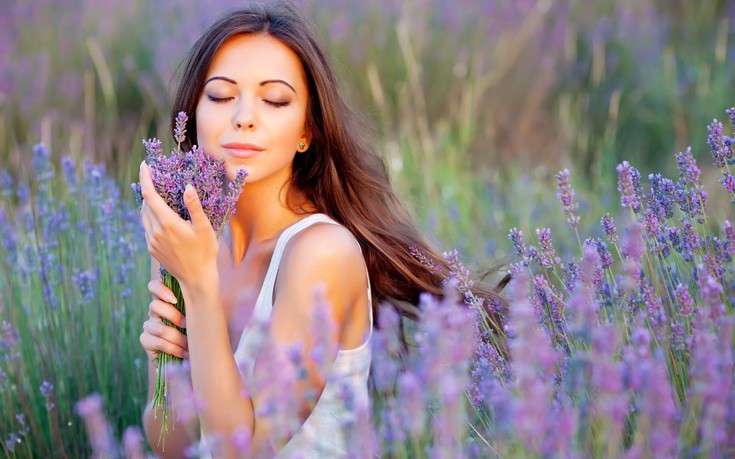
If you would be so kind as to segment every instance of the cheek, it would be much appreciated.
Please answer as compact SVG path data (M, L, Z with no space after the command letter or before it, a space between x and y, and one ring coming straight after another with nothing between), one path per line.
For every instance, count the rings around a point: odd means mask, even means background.
M217 130L215 129L216 125L213 121L214 121L211 111L200 107L196 108L196 118L197 122L196 131L199 146L205 149L205 151L212 146L213 142L217 142Z

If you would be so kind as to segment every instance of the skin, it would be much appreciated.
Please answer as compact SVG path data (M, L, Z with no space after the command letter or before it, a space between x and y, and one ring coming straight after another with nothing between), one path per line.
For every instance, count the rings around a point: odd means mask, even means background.
M250 173L227 231L217 240L193 189L186 190L185 201L192 217L190 222L180 219L155 192L147 165L141 163L140 180L144 202L141 212L149 251L156 265L160 261L180 282L186 305L186 320L171 305L170 292L155 276L148 287L153 297L140 341L151 361L162 351L190 359L193 388L205 405L198 419L206 432L216 432L229 439L242 426L252 434L254 453L282 447L270 443L269 422L254 415L261 401L256 392L248 396L232 355L266 273L278 236L290 225L305 217L284 205L289 189L300 207L315 212L309 198L290 188L290 171L295 154L308 154L309 134L305 128L308 93L303 69L296 53L269 35L240 35L227 40L218 51L207 73L205 87L196 108L198 141L206 153L224 159L229 178L242 166ZM332 224L315 224L292 238L284 251L274 292L271 333L277 347L302 341L307 356L314 340L311 329L314 287L323 284L335 328L330 340L346 350L361 346L369 330L366 268L360 247L348 229ZM300 402L302 423L312 408L305 402L307 390L321 393L325 382L313 363L308 362L306 382L298 384L295 395ZM229 142L249 142L264 148L257 156L245 159L232 157L222 146ZM166 450L155 453L175 457L189 440L182 437L177 439L167 440ZM158 438L149 408L143 416L149 438ZM187 328L187 336L160 322L162 317ZM235 456L226 443L224 456ZM149 382L156 370L149 365ZM262 366L256 357L255 372ZM328 355L330 365L337 354ZM198 433L198 425L188 430Z

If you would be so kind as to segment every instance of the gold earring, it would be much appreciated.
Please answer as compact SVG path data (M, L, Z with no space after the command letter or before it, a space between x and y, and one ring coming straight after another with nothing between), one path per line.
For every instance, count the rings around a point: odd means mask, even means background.
M299 148L300 150L304 150L306 147L305 141L304 143L303 141L299 143Z

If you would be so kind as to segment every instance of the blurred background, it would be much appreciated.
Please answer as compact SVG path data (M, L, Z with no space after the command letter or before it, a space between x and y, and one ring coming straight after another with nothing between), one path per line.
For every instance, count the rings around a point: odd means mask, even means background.
M734 82L735 2L726 0L468 0L449 2L436 0L374 1L303 0L296 2L319 28L352 103L376 123L380 136L374 140L385 153L395 184L421 223L441 244L471 251L485 260L498 256L496 242L510 226L528 224L553 204L553 174L568 166L574 187L593 191L582 209L606 204L615 188L614 167L625 158L647 175L652 170L675 173L674 154L691 145L696 156L709 166L706 125L735 103L730 91ZM28 170L31 144L43 140L57 157L92 158L123 184L128 184L144 153L140 140L153 135L170 141L167 112L172 78L183 56L203 29L219 14L238 5L236 0L173 1L47 0L28 1L4 0L0 35L0 163L17 176Z
M709 223L733 219L733 206L718 182L722 173L713 167L706 127L715 117L724 122L726 136L732 132L724 110L735 105L735 0L400 0L300 0L296 4L312 19L330 53L349 101L375 124L377 147L383 152L397 190L422 226L444 250L457 249L468 266L478 268L509 260L513 248L507 238L510 227L521 228L531 242L534 227L550 227L559 254L580 253L579 235L601 235L600 217L607 212L620 215L615 166L626 159L645 176L655 171L676 179L676 154L690 146L703 171L702 182L709 193ZM150 298L146 290L149 261L130 187L144 154L142 139L156 136L173 148L168 116L171 86L177 67L202 30L218 15L241 4L238 0L175 1L171 0L0 0L0 260L0 413L11 413L0 418L0 455L11 457L87 457L88 443L75 407L78 400L96 391L101 394L115 433L139 424L148 388L138 338ZM568 167L582 218L577 234L562 217L554 174ZM33 148L41 140L49 149Z

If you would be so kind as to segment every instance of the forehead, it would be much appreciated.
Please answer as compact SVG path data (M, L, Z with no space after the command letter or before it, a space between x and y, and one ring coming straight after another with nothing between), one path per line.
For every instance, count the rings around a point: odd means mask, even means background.
M257 83L270 79L283 79L294 85L298 92L305 92L306 87L304 70L300 60L296 53L283 43L270 35L264 34L240 34L229 38L218 49L208 70L205 80L215 76L226 76L242 84L253 82Z

